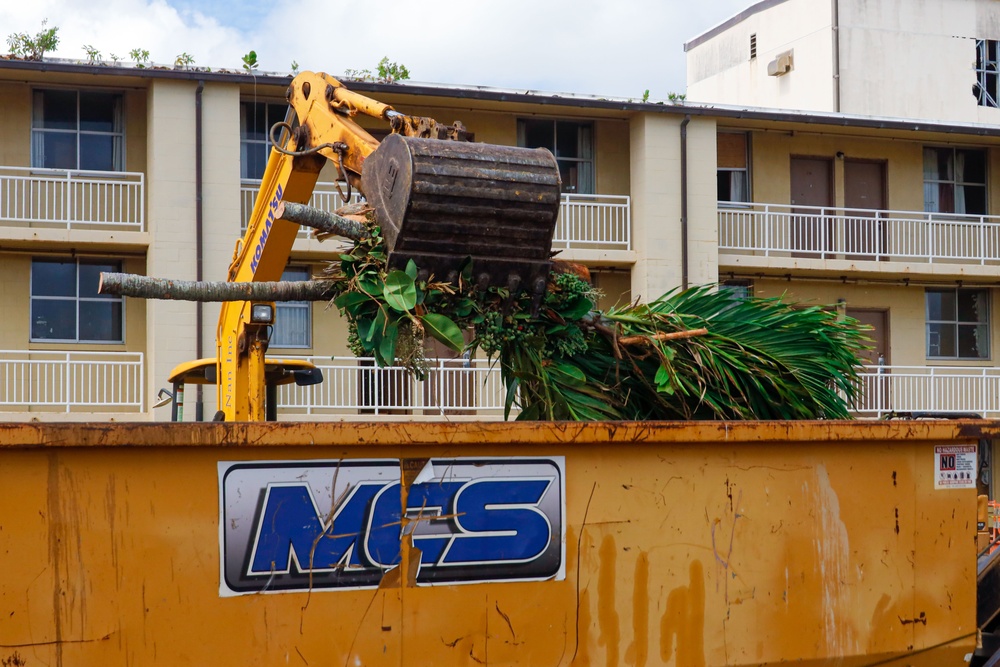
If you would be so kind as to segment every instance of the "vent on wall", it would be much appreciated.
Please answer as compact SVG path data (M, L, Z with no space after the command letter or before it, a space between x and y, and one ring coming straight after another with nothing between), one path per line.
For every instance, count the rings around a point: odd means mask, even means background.
M757 57L757 36L755 32L750 35L750 59L752 60Z
M769 76L781 76L790 72L793 68L793 51L789 50L778 54L773 60L768 63L767 72Z

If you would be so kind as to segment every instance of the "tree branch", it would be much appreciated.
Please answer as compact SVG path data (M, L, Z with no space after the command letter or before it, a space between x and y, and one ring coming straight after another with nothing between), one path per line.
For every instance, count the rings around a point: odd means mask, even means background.
M326 237L333 235L347 238L356 241L361 240L370 236L370 232L364 224L346 217L317 208L292 202L280 201L275 212L276 218L286 220L316 229L317 236L322 235Z
M641 335L637 335L618 338L617 342L622 345L647 344L654 340L658 341L684 339L694 337L705 335L708 333L707 328L700 328L691 330L672 332L661 332L649 336Z
M326 301L334 296L335 280L260 282L186 281L170 280L130 274L101 272L98 293L141 298L207 302L248 301L252 300L271 301Z

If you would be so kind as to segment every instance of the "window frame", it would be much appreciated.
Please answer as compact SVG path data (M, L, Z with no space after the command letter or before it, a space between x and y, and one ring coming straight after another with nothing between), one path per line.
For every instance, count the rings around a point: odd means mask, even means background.
M744 140L744 167L720 167L717 153L716 167L717 175L717 203L724 206L736 208L743 207L752 203L751 162L751 132L736 130L719 130L717 134L717 146L718 144L718 135L728 134L733 135L742 135ZM718 192L720 177L724 174L729 174L731 179L732 173L744 173L745 199L740 200L728 199L721 199Z
M1000 108L1000 40L976 39L976 83L973 87L973 93L977 100L977 105L989 108Z
M126 171L127 150L126 141L126 96L120 91L101 89L92 89L52 86L40 86L32 89L32 105L30 131L30 161L32 169L55 169L74 172L83 172L118 173ZM36 126L39 120L35 113L36 96L47 93L73 93L75 97L75 129L47 128ZM81 112L82 108L81 97L83 93L97 95L104 95L117 99L116 119L112 123L118 125L120 129L109 131L81 129ZM72 135L76 136L75 167L44 167L44 152L40 156L35 135ZM112 169L94 169L81 166L81 159L85 152L81 150L81 139L85 136L103 136L112 138Z
M45 344L102 345L124 345L126 341L127 320L126 303L124 297L111 295L91 297L81 297L81 265L104 265L116 272L122 272L123 261L107 258L32 257L29 278L29 342ZM74 338L61 338L35 337L35 302L52 301L66 302L71 300L74 304ZM118 303L121 311L119 337L115 339L102 340L98 339L80 339L81 324L81 303ZM35 268L36 263L50 263L73 264L75 276L75 292L74 296L58 295L36 295Z
M270 339L270 346L275 348L288 349L312 349L313 341L313 314L312 301L288 301L275 303L275 322L272 328ZM296 344L286 344L278 339L280 333L279 324L283 312L296 311L304 310L306 314L305 318L306 322L305 331L306 344L302 345ZM281 281L294 281L311 279L311 267L298 265L290 265L282 272Z
M924 145L922 149L922 172L924 195L924 212L935 213L951 216L974 216L989 215L989 184L990 180L989 167L989 156L985 148L969 148L953 146L944 146ZM957 173L953 173L950 179L944 178L928 179L926 165L928 151L950 151L952 170L956 172L957 157L959 152L981 154L983 166L983 182L965 180L959 180ZM956 208L958 188L969 188L974 187L982 189L983 211L979 212L941 210L941 201L940 196L936 202L936 210L931 210L928 205L928 186L932 184L937 187L940 194L940 185L952 185L952 209Z
M587 119L555 118L517 118L517 143L519 147L540 148L545 148L553 154L560 168L561 175L563 165L589 165L590 183L585 183L578 176L576 189L570 190L565 182L561 184L562 193L566 194L597 195L597 160L596 131L595 123L591 120ZM587 152L586 148L581 149L581 139L579 131L583 126L589 128L590 136L589 157L566 157L560 155L557 148L559 133L559 127L560 123L577 125L577 142L578 152ZM527 123L552 123L553 146L527 146ZM582 169L578 166L578 173L584 173Z
M269 159L271 149L270 134L270 128L279 121L287 121L290 108L286 102L251 100L240 100L239 130L240 134L240 176L243 181L261 181ZM264 124L264 139L246 138L246 109L255 107L262 104L265 113ZM262 170L259 176L248 175L247 166L247 158L251 151L262 150L263 155L259 163ZM272 119L272 112L277 116Z
M992 359L991 339L992 335L991 310L992 291L987 288L929 287L924 290L925 298L925 352L927 360L946 360L983 362ZM962 355L960 331L961 327L985 327L985 350L977 356ZM933 293L954 293L954 319L931 319L929 296ZM954 355L932 354L931 342L932 326L948 326L953 325L952 339L954 343ZM960 315L961 309L960 300L963 295L982 295L985 312L978 321L963 320ZM940 342L938 346L940 353Z

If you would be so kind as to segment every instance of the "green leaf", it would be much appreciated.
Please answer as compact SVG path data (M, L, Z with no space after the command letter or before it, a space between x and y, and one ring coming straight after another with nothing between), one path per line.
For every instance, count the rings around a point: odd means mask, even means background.
M436 313L427 313L420 317L428 332L436 339L443 343L451 349L457 351L461 351L464 347L464 341L461 329L449 317Z
M395 351L398 338L398 321L394 321L387 326L378 349L382 364L386 366L392 366L395 361Z
M356 292L345 292L334 299L334 305L342 310L349 310L355 306L369 301L371 298L364 294Z
M407 263L405 270L406 275L410 277L411 279L416 280L418 272L417 266L414 260L410 259Z
M386 314L384 309L380 307L376 315L366 336L366 340L370 342L374 341L379 343L386 320Z
M394 270L387 275L382 293L387 304L396 311L407 312L413 309L417 302L417 292L414 279L404 272L399 270Z
M594 308L594 304L590 299L583 295L578 295L573 299L559 312L567 321L574 321L584 317Z

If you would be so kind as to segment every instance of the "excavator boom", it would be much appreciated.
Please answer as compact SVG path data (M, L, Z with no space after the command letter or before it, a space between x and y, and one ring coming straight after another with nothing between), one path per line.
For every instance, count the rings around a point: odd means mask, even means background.
M529 291L540 298L546 287L551 244L560 201L560 177L555 158L546 150L473 143L462 124L443 125L430 118L405 115L382 103L351 91L325 73L303 72L295 77L288 88L289 121L271 128L272 149L245 235L237 245L228 274L230 282L279 281L290 254L299 226L277 215L280 202L308 203L323 165L332 161L346 187L358 190L367 200L387 242L390 266L403 267L412 259L423 276L452 282L470 257L477 286ZM213 374L206 367L204 377L213 376L218 388L218 421L257 421L275 413L267 410L268 382L282 375L268 370L265 358L274 312L273 304L229 301L222 306L217 333L217 357ZM383 120L392 131L381 144L354 119L359 114ZM192 370L188 363L171 377L191 378Z

